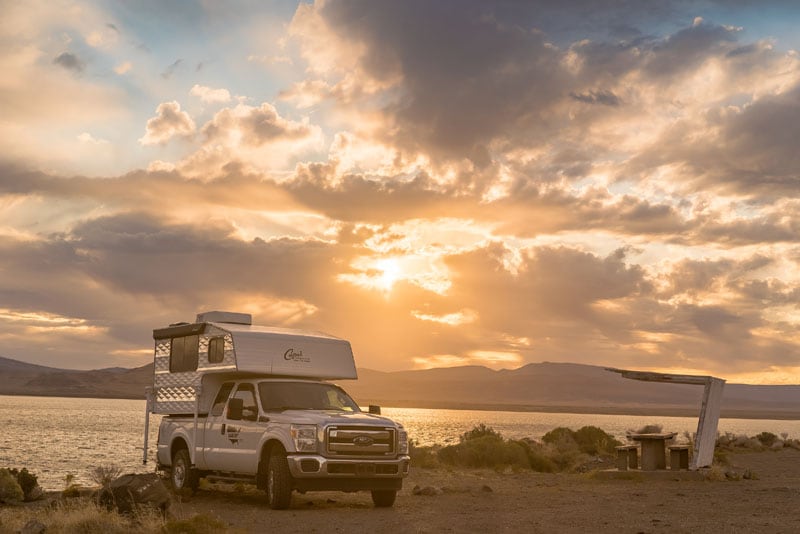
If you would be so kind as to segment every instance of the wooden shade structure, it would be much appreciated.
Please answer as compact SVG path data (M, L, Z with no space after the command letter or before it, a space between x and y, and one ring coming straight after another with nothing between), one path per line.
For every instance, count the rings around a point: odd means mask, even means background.
M709 376L670 374L610 368L605 369L609 371L619 373L625 378L654 382L662 382L678 384L704 385L704 391L694 446L693 455L689 468L693 470L704 467L708 467L712 465L717 433L722 396L725 380L720 378Z

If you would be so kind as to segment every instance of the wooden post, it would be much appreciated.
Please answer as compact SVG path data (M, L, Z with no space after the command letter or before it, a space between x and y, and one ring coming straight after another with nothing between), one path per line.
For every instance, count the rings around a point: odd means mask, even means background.
M712 466L719 419L722 396L725 380L714 377L708 377L705 386L702 404L694 446L694 454L691 462L690 469L695 470L699 468Z

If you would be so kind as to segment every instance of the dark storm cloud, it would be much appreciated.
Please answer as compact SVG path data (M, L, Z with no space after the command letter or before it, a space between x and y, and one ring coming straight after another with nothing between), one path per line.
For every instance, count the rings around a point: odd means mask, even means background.
M73 245L92 260L89 270L92 276L116 288L134 293L188 295L200 287L213 287L223 279L225 290L236 292L252 291L256 293L269 292L286 296L299 297L303 292L318 293L314 289L331 282L331 257L342 257L341 252L332 252L332 245L313 240L277 239L266 242L260 239L246 243L234 237L235 228L225 224L209 224L198 226L168 224L153 218L153 214L130 213L90 220L72 231ZM165 276L169 271L180 276Z
M367 2L330 2L319 11L339 35L364 44L367 49L360 65L368 75L377 80L387 81L397 76L402 76L402 95L385 109L397 124L393 141L416 150L423 147L450 157L465 156L477 162L485 162L487 143L493 139L516 134L542 119L541 111L560 98L565 77L558 64L559 55L540 32L501 22L492 17L491 6L478 3L427 2L387 3Z
M686 135L690 127L686 121L680 121L666 131L654 145L634 158L628 175L668 164L684 164L687 170L681 173L683 180L690 184L719 190L727 193L748 195L768 203L782 197L795 198L800 190L800 157L795 140L800 138L800 86L795 86L788 91L763 97L744 107L709 112L705 117L705 127L710 130L708 135L698 139ZM796 220L790 223L796 225Z
M591 91L579 94L574 93L570 93L570 97L580 102L591 104L598 104L610 106L617 106L621 103L619 98L611 91L606 91L600 90L598 91Z
M593 125L640 118L652 112L647 105L681 106L681 95L671 93L711 60L719 62L738 79L757 78L766 65L775 65L779 54L759 44L752 53L744 53L737 29L687 17L684 2L656 3L605 6L582 3L570 6L571 23L562 8L546 2L535 6L473 2L328 2L313 7L336 38L363 48L357 72L367 78L353 90L372 82L388 85L378 100L387 125L377 135L406 154L421 152L433 157L434 161L470 159L482 173L503 154L518 149L541 149L551 153L578 145L585 153L586 164L570 161L543 166L539 158L530 162L530 181L564 178L579 180L590 175L592 161L626 158L610 140L589 133ZM628 35L643 20L653 21L655 11L679 29L668 36L638 35L633 40L623 40L581 28L592 37L551 45L550 34L563 36L566 29L575 30L576 12L588 14L580 20L602 20L628 26ZM680 137L664 137L658 147L661 162L679 161ZM475 188L485 187L485 178L472 177ZM340 101L349 100L337 85ZM306 14L298 11L298 22Z
M85 69L86 65L84 61L74 54L69 52L64 52L53 59L53 63L62 67L65 69L78 73L82 73Z
M178 68L179 68L183 61L182 59L178 59L171 64L161 73L161 77L165 79L170 79Z
M626 252L621 250L603 257L566 247L541 247L533 249L524 258L516 276L501 267L508 251L499 243L488 247L448 258L448 265L457 273L448 303L453 307L461 306L476 310L481 318L473 327L490 332L505 332L511 335L532 338L535 352L528 355L534 360L558 356L574 361L594 361L612 358L626 359L634 365L659 367L665 360L680 366L675 355L684 355L685 363L727 373L757 369L771 359L783 365L794 365L800 355L800 349L789 340L798 333L797 326L766 320L763 304L785 302L795 290L763 281L754 285L762 292L757 300L745 294L756 290L746 279L770 261L758 256L740 262L684 262L668 273L675 291L696 296L700 293L719 295L731 288L739 296L725 306L684 302L672 303L670 295L659 294L656 283L638 266L629 263ZM788 337L786 341L758 332L763 327L782 329ZM657 345L647 342L653 336L660 340ZM492 295L492 299L483 299L478 295Z
M650 77L655 79L679 76L693 72L697 66L709 57L727 54L731 45L736 39L735 35L737 30L716 25L701 23L688 28L683 29L672 35L662 42L655 44L650 51L652 55L644 66L644 72Z

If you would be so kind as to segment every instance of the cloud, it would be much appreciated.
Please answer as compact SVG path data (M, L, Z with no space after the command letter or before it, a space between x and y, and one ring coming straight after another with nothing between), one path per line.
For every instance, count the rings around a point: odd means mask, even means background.
M120 33L118 28L114 24L106 23L102 29L92 31L86 36L85 40L88 45L94 48L107 48L116 44Z
M236 137L240 140L241 144L256 146L283 139L288 140L300 139L311 135L313 129L307 124L288 120L280 116L274 106L268 103L263 103L258 108L240 104L233 108L226 108L216 113L212 120L203 126L202 132L209 140L214 141Z
M180 104L176 101L160 103L156 110L156 116L147 121L145 136L139 139L140 144L145 145L164 144L174 137L190 137L195 133L196 127L194 122L187 112L181 110Z
M311 124L307 118L296 121L281 116L273 105L266 102L257 107L240 103L233 107L227 107L220 110L200 128L202 143L200 147L177 163L176 168L186 175L197 177L213 176L224 172L228 168L236 168L245 173L259 173L267 170L285 172L287 163L301 154L319 150L323 137L321 127Z
M589 104L598 104L610 106L617 106L621 103L619 98L613 93L609 91L591 91L579 94L574 93L570 93L570 97L578 101Z
M170 79L178 69L183 62L183 59L178 59L171 64L161 73L161 77L165 79Z
M96 138L87 132L83 132L76 138L82 143L98 145L105 145L110 144L108 140Z
M195 84L190 91L191 95L196 96L206 103L224 103L230 101L231 97L229 91L226 89L213 89L208 87Z
M124 61L113 68L115 72L120 75L124 75L132 70L133 66L132 62L128 61Z
M65 69L78 73L82 73L85 69L86 65L84 61L74 54L69 52L63 52L53 59L53 63L62 67Z

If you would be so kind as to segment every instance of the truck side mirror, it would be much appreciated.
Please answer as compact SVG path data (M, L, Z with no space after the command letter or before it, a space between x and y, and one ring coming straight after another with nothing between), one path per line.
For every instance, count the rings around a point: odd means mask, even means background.
M234 398L229 399L226 414L226 418L232 420L241 420L243 411L243 399L234 397Z
M369 414L380 415L381 415L381 407L378 405L369 405L368 412Z

